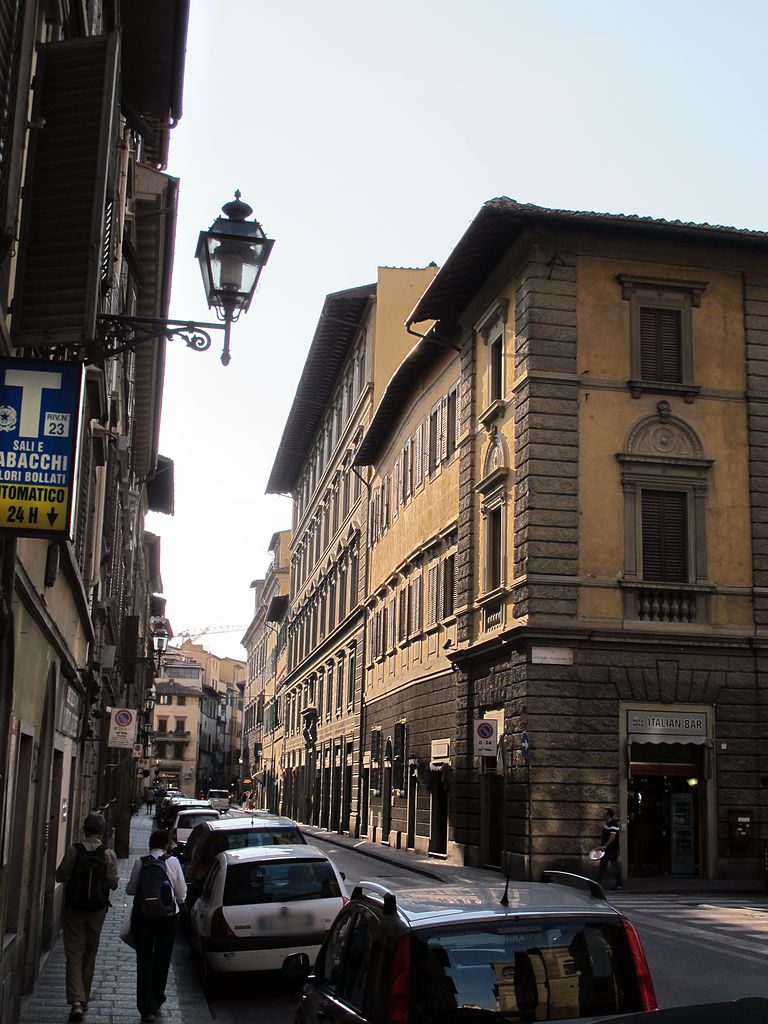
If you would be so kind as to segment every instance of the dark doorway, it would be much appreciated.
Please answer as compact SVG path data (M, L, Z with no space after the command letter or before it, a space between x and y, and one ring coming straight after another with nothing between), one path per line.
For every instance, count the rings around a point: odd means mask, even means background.
M418 790L418 779L415 767L409 767L407 777L408 790L407 793L407 830L406 845L408 849L415 849L416 821Z
M366 836L369 834L369 806L370 768L366 767L362 770L361 777L361 799L359 825L359 834Z
M481 838L481 856L484 863L490 866L500 866L503 843L504 803L504 780L502 776L494 772L490 772L481 776L481 812L480 816Z
M447 851L448 819L448 797L442 770L433 770L431 781L430 833L429 854L445 855Z
M352 802L353 760L353 748L351 743L347 743L346 748L344 777L343 800L341 830L345 832L351 832L351 827L350 823Z
M702 772L700 748L690 745L633 745L633 760L631 777L628 782L627 835L627 862L630 875L663 875L698 876L702 873L701 844L703 793L706 784Z
M389 842L391 827L392 795L392 742L388 737L385 750L383 771L382 790L382 826L381 841L385 843Z

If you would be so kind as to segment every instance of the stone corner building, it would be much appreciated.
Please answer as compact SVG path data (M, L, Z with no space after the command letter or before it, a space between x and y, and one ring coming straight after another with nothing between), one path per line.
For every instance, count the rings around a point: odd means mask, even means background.
M514 876L537 876L544 867L593 872L585 854L598 840L605 806L618 809L624 865L630 875L755 877L760 874L767 776L765 657L768 568L768 236L755 232L642 218L549 210L502 198L486 202L407 319L425 337L401 360L377 400L354 461L369 473L366 536L364 697L360 715L357 808L360 832L376 840L465 862L510 865Z

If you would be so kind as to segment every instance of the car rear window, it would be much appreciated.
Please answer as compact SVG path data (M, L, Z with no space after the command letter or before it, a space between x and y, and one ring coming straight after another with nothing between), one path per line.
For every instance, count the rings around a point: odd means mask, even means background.
M205 811L180 813L178 817L178 821L177 828L187 829L191 829L203 822L210 820L218 816Z
M218 854L227 850L277 845L305 845L306 841L298 828L292 827L285 828L265 829L254 828L241 831L224 831L218 832L210 838L209 856L210 860Z
M210 790L208 793L208 799L217 798L229 798L229 792L225 790Z
M227 871L223 902L225 906L320 899L341 896L338 882L330 864L325 861L293 861L229 864Z
M411 1019L428 1024L463 1020L467 1011L483 1010L513 1015L508 1019L541 1021L637 1011L642 1009L636 973L624 930L620 923L549 919L545 922L503 921L412 932L412 973L414 1012Z

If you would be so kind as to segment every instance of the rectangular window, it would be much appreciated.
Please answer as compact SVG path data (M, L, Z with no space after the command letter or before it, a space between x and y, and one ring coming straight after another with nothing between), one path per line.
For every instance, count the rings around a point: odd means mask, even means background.
M342 709L344 676L344 663L343 659L339 661L337 668L336 695L336 710L337 714L341 714Z
M428 471L430 475L434 474L439 464L440 458L440 406L436 406L432 411L429 418L428 459Z
M492 591L501 586L502 578L502 508L498 507L488 511L486 520L487 554L487 570L488 590Z
M158 718L158 733L161 734L167 733L168 729L168 718Z
M347 685L347 702L349 707L354 707L355 689L356 655L356 649L354 646L350 651L348 660Z
M412 490L412 443L410 438L404 447L402 455L402 500L404 504L410 497Z
M503 398L503 335L499 335L490 345L489 354L489 404Z
M642 490L642 549L643 579L651 581L688 582L688 523L687 494L683 492Z
M420 488L423 483L424 477L424 435L425 421L419 423L414 436L413 457L413 482L414 490Z
M422 628L422 577L420 573L411 583L409 587L409 633L414 634L419 633Z
M455 555L452 554L446 557L443 563L443 592L442 596L443 610L443 618L453 614L456 604L456 587L455 564Z
M682 315L680 309L640 307L641 372L643 380L670 383L682 383Z
M179 695L177 699L177 705L182 706L186 705L186 696L184 695Z
M403 642L407 639L408 631L408 590L407 585L404 585L398 595L398 641Z
M438 575L439 563L436 561L429 565L427 573L427 597L426 620L427 626L434 625L438 619Z
M449 459L456 451L458 435L458 385L449 392L447 397L446 408L446 455Z

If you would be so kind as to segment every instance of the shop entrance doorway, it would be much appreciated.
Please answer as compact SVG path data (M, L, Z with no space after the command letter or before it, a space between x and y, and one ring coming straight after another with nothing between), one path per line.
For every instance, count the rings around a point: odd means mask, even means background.
M665 875L698 876L702 873L701 857L705 782L702 771L702 748L692 745L634 744L630 778L628 782L627 845L626 857L629 873L636 875Z

